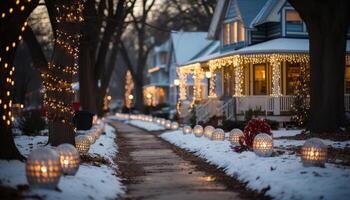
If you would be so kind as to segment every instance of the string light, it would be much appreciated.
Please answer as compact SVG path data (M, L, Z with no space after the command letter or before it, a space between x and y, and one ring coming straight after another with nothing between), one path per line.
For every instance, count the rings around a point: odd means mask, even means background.
M15 83L12 77L15 71L15 66L10 67L8 62L6 59L7 55L12 54L16 47L18 42L22 40L22 35L18 34L19 35L14 37L19 39L17 39L8 43L2 43L0 47L0 52L5 54L0 54L0 68L3 68L2 73L2 86L0 86L4 88L1 95L4 99L0 99L0 104L2 105L0 108L2 114L2 118L4 125L10 126L14 118L11 111L12 107L12 101L10 98L12 89ZM5 8L9 10L0 10L1 15L0 22L7 19L13 15L25 10L25 5L19 0L18 0L14 3L13 7ZM28 24L26 21L18 27L18 30L24 32Z
M131 72L128 70L126 74L125 85L125 92L124 96L125 100L125 105L127 108L131 108L132 104L132 99L129 98L130 94L131 96L134 88L134 83L132 77Z
M77 74L78 66L79 46L80 44L81 34L77 33L69 33L59 29L55 30L56 37L55 41L55 46L63 50L66 55L72 58L73 62L71 65L63 65L55 63L48 63L48 71L40 75L43 77L43 85L45 89L44 99L44 103L48 108L48 119L52 121L60 121L64 123L71 123L71 118L73 117L74 113L72 106L72 101L74 92L72 88L72 77ZM56 21L59 25L62 24L70 24L74 25L83 21L82 12L84 7L80 1L75 1L72 5L68 6L64 5L58 5L56 8L61 15L56 17Z

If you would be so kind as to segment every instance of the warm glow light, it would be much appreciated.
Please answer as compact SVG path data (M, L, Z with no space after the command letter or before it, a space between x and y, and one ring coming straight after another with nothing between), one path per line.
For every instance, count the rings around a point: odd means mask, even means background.
M206 71L205 74L206 78L211 78L212 77L212 73L210 71Z
M273 152L273 140L271 136L265 133L261 133L257 135L256 135L253 142L253 149L255 153L259 156L266 157L271 156L271 155Z
M129 100L133 100L134 97L131 93L128 97Z
M327 159L327 146L323 143L321 139L317 138L311 138L306 141L302 147L301 152L301 158L304 166L308 167L309 166L318 166L323 167Z
M175 79L174 81L174 85L177 86L181 85L180 84L180 80L179 79Z

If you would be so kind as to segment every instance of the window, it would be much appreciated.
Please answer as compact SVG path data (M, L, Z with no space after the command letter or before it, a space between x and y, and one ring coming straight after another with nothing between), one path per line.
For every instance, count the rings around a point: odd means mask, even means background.
M295 95L297 92L297 88L298 79L300 75L300 66L297 64L295 64L287 63L286 70L286 94L289 95Z
M346 94L350 94L350 65L347 65L345 71L345 92Z
M243 23L240 22L239 25L239 41L244 41L245 39L245 29Z
M286 28L287 32L304 32L304 27L303 22L297 11L291 10L287 10L285 11L286 23Z
M166 62L167 52L161 52L159 55L160 64L166 64Z
M227 22L224 26L224 43L225 45L229 45L230 43L230 24L228 23Z
M237 42L241 42L245 40L245 29L243 23L239 21L232 21L234 22L229 22L224 24L223 29L224 29L223 34L223 41L225 46L237 43Z
M265 64L255 64L257 65L253 65L253 76L254 84L254 95L266 95L267 93L266 68Z
M237 42L238 34L237 21L236 21L232 23L231 22L232 28L231 30L232 34L231 32L232 38L232 42L230 43L235 43Z

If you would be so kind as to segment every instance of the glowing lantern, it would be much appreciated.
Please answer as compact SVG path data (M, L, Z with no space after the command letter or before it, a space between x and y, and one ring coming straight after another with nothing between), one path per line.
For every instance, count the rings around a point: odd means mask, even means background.
M232 145L236 145L236 146L240 144L239 141L241 137L244 137L244 133L239 129L232 129L230 132L229 137L229 141L230 141Z
M271 136L265 133L261 133L257 135L256 135L253 142L253 149L255 153L259 156L266 157L271 156L271 155L273 152L273 140Z
M33 150L30 154L27 159L26 166L26 176L29 184L34 187L47 188L51 189L55 189L58 184L61 174L60 158L58 153L55 150L45 147Z
M218 128L216 129L212 132L212 136L211 139L214 140L221 140L221 141L225 140L225 131L224 133L223 129Z
M157 124L161 124L161 119L157 118L156 121Z
M192 132L192 130L191 126L184 126L183 129L183 133L184 135L189 134L193 133Z
M86 135L79 135L75 137L75 139L76 147L80 154L87 154L89 150L91 144L90 141Z
M85 135L87 137L90 143L91 144L95 143L96 140L94 132L90 131Z
M201 125L197 125L193 128L193 132L196 137L200 137L203 136L203 127Z
M171 129L175 130L179 128L179 124L176 122L172 122L171 125Z
M321 139L317 138L309 138L304 144L301 149L301 158L304 166L317 166L324 167L324 165L327 159L327 146L323 143Z
M166 120L165 124L165 128L168 129L172 128L171 127L171 121L170 120Z
M79 165L80 159L78 150L72 145L70 144L60 144L56 149L57 153L58 152L60 159L61 166L63 174L71 175L75 175L79 167Z
M164 126L166 125L166 120L165 119L161 119L160 123L163 127Z
M214 127L209 125L210 126L206 126L204 130L204 135L209 138L213 137L212 136L212 134L215 129Z

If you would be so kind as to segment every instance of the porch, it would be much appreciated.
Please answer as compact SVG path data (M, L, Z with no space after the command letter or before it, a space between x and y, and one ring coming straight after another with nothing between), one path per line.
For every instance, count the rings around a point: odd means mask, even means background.
M290 121L292 105L295 97L291 95L280 96L276 97L272 96L262 95L260 96L245 96L233 97L225 101L213 98L208 100L204 103L197 106L196 109L196 119L197 123L201 122L203 123L208 122L210 118L214 116L223 117L227 120L244 120L245 115L247 111L252 111L256 115L263 116L264 118L274 120L280 122L286 122ZM344 94L344 101L345 111L350 112L350 94Z

